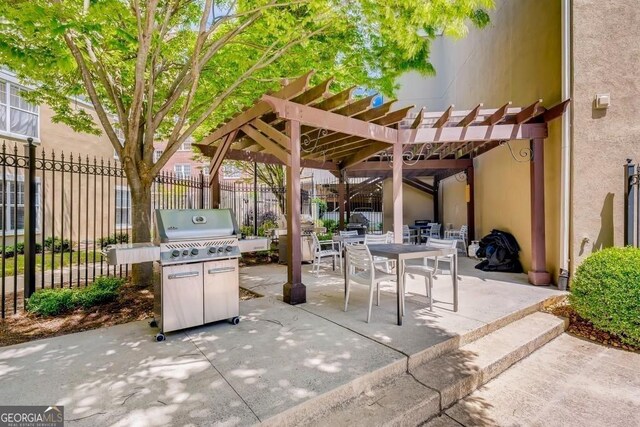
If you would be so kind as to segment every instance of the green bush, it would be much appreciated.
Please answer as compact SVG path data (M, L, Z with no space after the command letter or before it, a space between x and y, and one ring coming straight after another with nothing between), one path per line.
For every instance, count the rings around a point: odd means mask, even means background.
M17 254L24 255L25 250L25 246L23 242L20 242L14 246L10 245L0 249L0 254L5 258L12 258ZM42 253L42 246L38 243L35 244L36 253Z
M103 276L96 279L93 284L85 288L77 290L74 299L75 304L80 306L86 309L94 306L113 301L117 298L119 290L125 280L115 277L107 277Z
M338 224L336 220L330 219L324 219L322 220L323 226L327 229L327 233L332 234L337 230Z
M36 292L27 300L26 305L27 311L44 316L51 316L63 313L77 307L87 308L113 301L117 298L120 288L124 284L124 279L113 277L106 277L102 276L97 278L92 285L85 288L78 288L72 289L68 288L48 289L40 290Z
M247 236L251 236L254 234L254 230L253 226L241 226L240 229L241 235Z
M74 295L76 290L65 288L61 288L57 289L44 289L36 292L27 300L26 307L27 311L45 316L50 316L59 314L68 311L74 307Z
M128 243L129 239L129 235L123 232L121 233L115 233L106 237L101 238L97 239L97 243L100 248L104 248L105 246L113 244Z
M57 253L64 252L71 252L71 242L67 239L63 239L59 237L47 237L44 242L44 246L46 250Z
M582 317L592 322L597 328L619 336L623 342L636 346L640 346L640 249L628 247L626 248L608 248L590 255L578 268L571 286L570 302L575 311Z

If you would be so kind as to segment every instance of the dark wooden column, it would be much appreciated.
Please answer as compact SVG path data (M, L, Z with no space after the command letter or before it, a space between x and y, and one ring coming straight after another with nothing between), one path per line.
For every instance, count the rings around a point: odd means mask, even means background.
M216 174L210 176L209 187L210 191L211 203L210 201L211 208L216 209L220 208L220 189L219 176L219 172L214 173Z
M345 221L348 222L351 216L350 195L351 191L350 190L350 185L345 171L345 177L344 175L345 183L345 197L344 199L346 215L345 217Z
M339 177L338 192L339 214L339 221L338 225L340 231L345 229L345 214L346 192L345 178L344 173Z
M301 235L300 229L301 221L301 202L300 161L301 152L300 139L300 122L296 121L286 121L286 128L287 134L290 138L291 148L290 164L287 166L286 175L287 197L287 240L288 252L287 256L288 272L288 281L283 287L283 298L284 302L294 305L306 302L306 288L302 281L301 258L302 258Z
M467 187L466 189L467 193L466 197L467 205L467 215L468 237L470 241L475 239L475 210L474 187L474 169L472 165L466 169L467 183Z
M540 138L531 140L532 160L530 166L531 206L531 242L532 246L531 269L528 273L529 283L536 285L546 285L551 284L551 276L546 270L545 213L544 186L544 140Z
M434 178L433 187L433 196L432 194L433 202L433 207L434 217L433 222L438 223L439 223L439 184L440 182L438 178Z

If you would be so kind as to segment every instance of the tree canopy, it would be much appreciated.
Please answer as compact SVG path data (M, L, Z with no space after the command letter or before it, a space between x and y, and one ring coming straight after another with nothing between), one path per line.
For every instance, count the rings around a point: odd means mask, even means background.
M148 145L154 138L168 141L167 149L153 171L157 172L182 142L193 134L198 137L225 118L247 106L262 93L277 86L281 78L297 76L311 69L317 70L317 81L333 75L342 86L356 84L392 95L397 76L410 69L429 75L435 71L429 61L430 40L440 34L460 37L466 33L468 22L482 27L489 21L485 8L492 8L492 0L280 0L195 0L6 0L0 4L0 63L37 88L30 96L35 101L50 105L55 111L54 120L66 123L78 132L107 132L116 150L121 150L113 127L119 127L125 134L125 145ZM83 109L73 109L68 96L85 96L108 116L95 124ZM143 159L147 150L125 150L120 157L136 163Z

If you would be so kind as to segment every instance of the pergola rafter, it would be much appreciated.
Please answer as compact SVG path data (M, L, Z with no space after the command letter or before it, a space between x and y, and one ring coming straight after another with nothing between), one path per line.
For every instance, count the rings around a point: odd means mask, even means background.
M510 102L496 109L485 109L481 103L470 110L455 110L453 105L441 112L429 112L422 108L418 114L411 114L412 106L392 110L393 99L374 107L374 96L353 99L354 86L334 94L329 91L333 79L329 78L314 86L310 85L313 72L284 83L279 90L262 96L251 106L210 132L197 146L203 154L212 158L211 176L215 178L224 158L283 165L287 167L287 200L290 207L300 206L299 171L302 166L329 170L339 176L338 192L345 201L344 176L393 177L394 232L398 240L402 235L402 179L432 194L437 194L439 180L464 171L471 196L466 203L471 238L475 237L473 230L473 158L510 140L530 140L532 156L532 214L533 256L531 281L540 283L549 276L544 270L544 222L539 217L544 215L544 189L542 183L543 140L549 135L547 123L562 116L569 101L564 101L547 109L542 106L542 100L536 100L525 108L512 107ZM295 304L305 300L301 278L299 244L299 216L289 215L288 227L289 253L289 280L284 290L284 300ZM434 176L432 188L410 178L419 176ZM345 205L342 201L340 207L342 213Z

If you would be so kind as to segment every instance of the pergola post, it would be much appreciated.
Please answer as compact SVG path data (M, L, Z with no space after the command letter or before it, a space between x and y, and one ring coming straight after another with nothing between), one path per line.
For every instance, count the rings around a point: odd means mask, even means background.
M434 217L433 222L437 223L441 222L439 220L439 180L436 176L436 178L434 178L433 187L434 188L432 197L433 201L433 209Z
M467 183L467 193L466 197L467 205L467 215L468 237L469 241L475 239L475 210L474 187L474 169L472 165L466 169Z
M218 209L220 206L220 194L221 196L220 189L219 176L219 172L217 172L211 176L209 183L210 195L210 204L212 209Z
M402 188L403 184L402 175L402 166L403 162L402 158L403 152L403 144L398 141L393 146L393 161L392 184L393 212L393 221L394 243L403 243L403 193Z
M287 208L287 244L288 248L287 259L288 280L283 287L283 298L284 302L294 305L306 302L306 288L302 281L301 258L302 253L300 228L301 226L301 197L300 166L301 155L300 134L300 122L290 120L286 122L286 130L291 142L291 150L290 163L287 167L286 172Z
M545 225L544 175L544 139L540 138L531 139L531 146L532 160L530 166L531 206L531 238L532 246L531 269L528 273L529 283L536 285L547 285L551 284L551 276L546 270Z
M339 225L338 223L339 230L344 230L345 226L345 209L346 197L345 180L345 176L344 170L340 176L338 186L338 192L339 214Z

